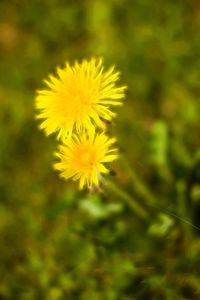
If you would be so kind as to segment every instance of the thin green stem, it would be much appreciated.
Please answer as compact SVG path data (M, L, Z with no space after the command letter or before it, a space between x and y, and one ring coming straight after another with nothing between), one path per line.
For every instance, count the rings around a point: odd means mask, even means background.
M153 206L157 202L154 196L139 177L134 171L129 164L124 156L120 157L123 161L123 165L126 169L133 183L136 194L143 199L146 205L149 205L150 202Z
M130 196L130 195L120 188L112 181L108 180L106 180L106 184L105 185L107 189L114 193L118 196L125 201L125 202L131 209L134 213L136 215L141 219L146 221L149 219L149 215L148 212L146 212L144 208L139 205L135 200L135 199Z

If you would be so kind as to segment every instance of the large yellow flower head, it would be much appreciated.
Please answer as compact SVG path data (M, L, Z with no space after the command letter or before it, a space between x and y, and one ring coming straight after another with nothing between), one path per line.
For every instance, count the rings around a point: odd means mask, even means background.
M111 120L115 114L109 109L113 106L120 105L122 104L121 100L124 96L125 86L117 87L116 82L119 78L119 72L114 71L114 67L112 67L105 72L102 63L102 59L97 60L93 58L89 61L83 60L80 64L76 62L74 66L70 66L67 62L65 69L57 68L57 77L50 75L49 80L45 81L49 89L39 91L36 100L36 107L39 111L38 118L43 119L40 128L44 129L47 135L57 131L58 135L58 138L64 138L73 132L71 131L79 132L83 129L90 131L95 127L104 128L104 120Z
M113 138L108 138L104 133L98 134L88 135L84 133L80 136L75 135L69 138L64 141L64 144L59 147L59 152L55 155L61 160L54 165L55 169L61 171L61 177L66 179L71 178L74 180L79 180L79 187L82 189L85 185L90 188L93 186L99 186L100 173L107 173L108 169L106 168L105 163L111 162L117 158L117 149L111 147L116 140Z

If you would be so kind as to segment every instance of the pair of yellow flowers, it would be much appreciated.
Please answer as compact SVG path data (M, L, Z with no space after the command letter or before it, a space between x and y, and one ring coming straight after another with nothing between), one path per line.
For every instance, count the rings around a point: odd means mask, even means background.
M60 161L55 164L55 169L59 170L62 177L66 179L71 178L75 180L79 180L79 187L82 189L85 185L89 187L98 186L101 177L101 173L109 173L105 165L117 158L117 149L112 147L115 142L115 138L110 138L105 134L106 126L106 121L110 121L115 115L111 108L122 104L121 100L124 96L125 86L117 87L116 82L119 78L119 72L114 71L114 66L105 71L102 64L102 59L96 59L92 58L90 61L84 60L80 63L75 63L73 67L67 63L64 69L57 68L57 77L50 75L48 80L44 81L48 85L48 90L39 90L36 99L36 107L39 111L37 117L42 120L40 127L49 135L55 132L58 134L58 139L62 141L59 150L56 154Z

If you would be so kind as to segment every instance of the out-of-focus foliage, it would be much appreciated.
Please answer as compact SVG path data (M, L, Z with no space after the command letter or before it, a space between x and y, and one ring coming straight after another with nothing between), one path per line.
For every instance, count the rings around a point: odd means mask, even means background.
M0 213L0 299L32 300L37 299L60 300L73 300L192 299L200 299L200 231L182 220L187 220L196 226L200 226L200 59L200 6L198 0L86 0L32 0L0 0ZM92 56L103 56L106 67L115 64L122 74L122 82L128 85L127 99L111 129L118 138L121 151L121 159L113 168L116 174L114 181L122 187L147 210L148 218L142 221L118 196L104 188L100 193L77 192L76 185L63 182L52 169L56 144L53 138L46 138L37 128L38 123L34 118L34 102L35 90L43 87L42 80L59 65L67 61ZM128 160L126 167L122 155Z

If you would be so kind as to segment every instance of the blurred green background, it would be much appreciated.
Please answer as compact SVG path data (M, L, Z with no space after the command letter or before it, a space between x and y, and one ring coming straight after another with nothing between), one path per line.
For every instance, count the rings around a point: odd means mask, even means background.
M193 228L200 226L200 93L200 4L198 0L82 0L0 0L0 7L0 287L0 299L31 300L35 299L60 300L86 300L179 299L200 299L200 230ZM109 130L117 136L121 153L120 160L113 165L112 180L133 198L133 203L137 203L145 209L147 216L143 219L127 202L127 196L111 188L103 188L101 193L78 192L76 184L63 182L52 168L55 159L53 155L57 145L54 137L47 138L38 129L38 123L35 119L34 99L36 90L44 87L43 80L58 65L62 66L66 60L72 62L76 59L88 58L92 56L103 56L106 68L113 64L121 71L121 84L128 84L126 102Z

